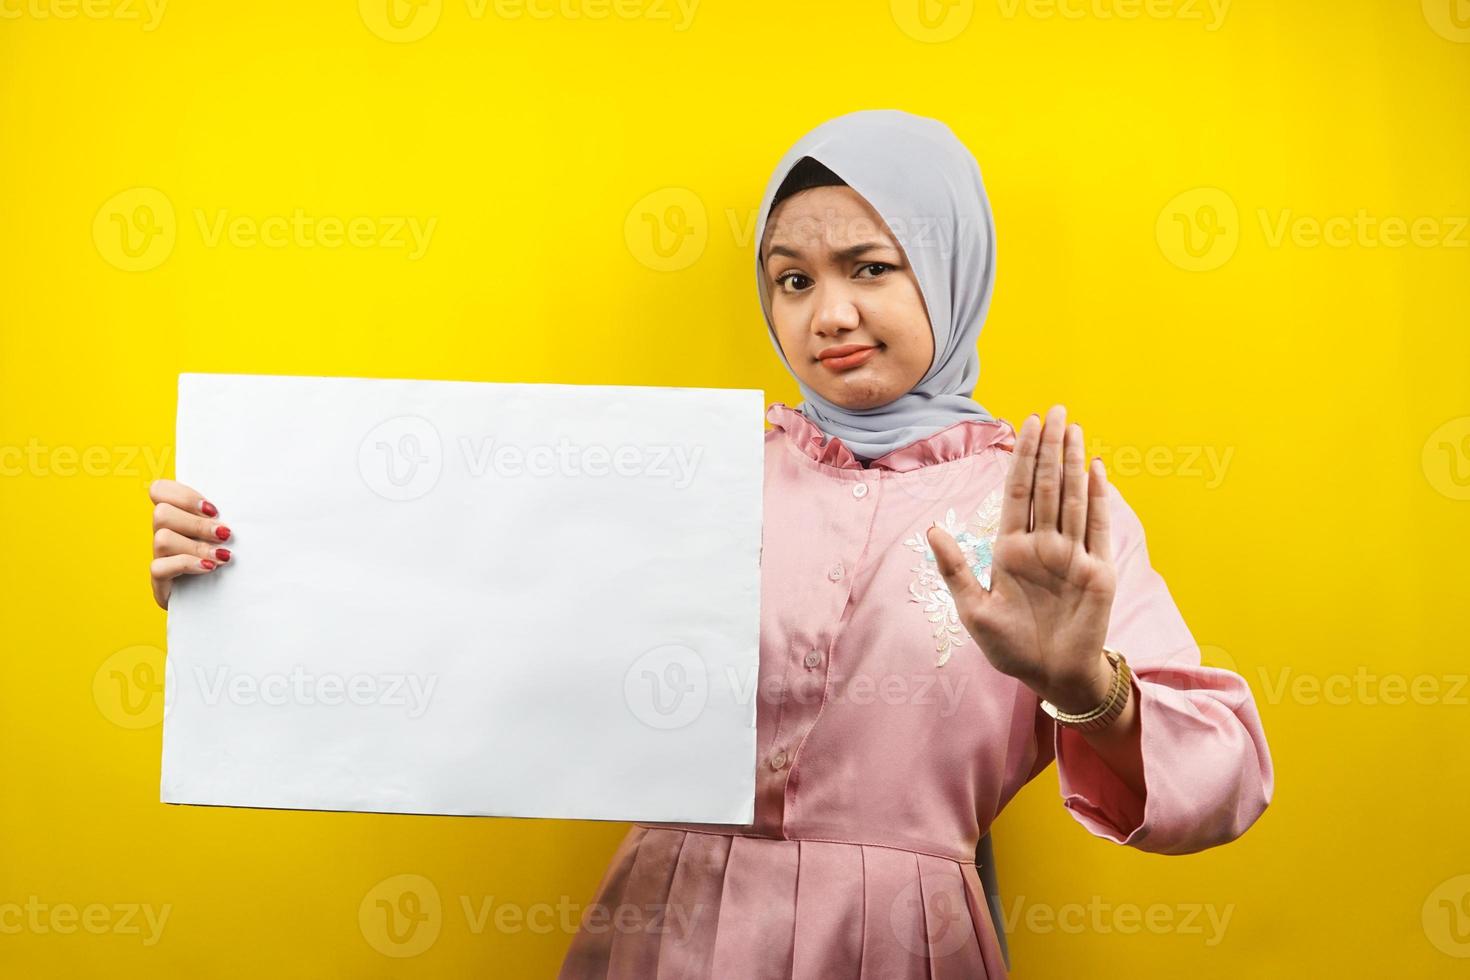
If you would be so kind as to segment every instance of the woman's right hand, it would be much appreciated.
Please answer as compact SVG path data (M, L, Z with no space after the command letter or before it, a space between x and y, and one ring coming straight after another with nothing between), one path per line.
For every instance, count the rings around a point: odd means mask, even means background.
M153 558L150 564L151 583L155 600L161 608L167 609L174 579L180 575L208 574L220 564L230 560L230 551L220 545L231 537L230 529L218 521L218 509L191 487L173 480L158 479L149 484L149 496L155 505L153 511Z

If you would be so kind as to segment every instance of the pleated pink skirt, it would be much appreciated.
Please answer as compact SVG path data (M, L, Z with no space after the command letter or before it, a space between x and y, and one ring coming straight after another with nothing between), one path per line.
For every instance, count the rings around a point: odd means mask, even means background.
M915 851L861 843L775 839L634 825L620 844L570 946L559 975L560 980L757 980L975 980L1008 976L974 863Z

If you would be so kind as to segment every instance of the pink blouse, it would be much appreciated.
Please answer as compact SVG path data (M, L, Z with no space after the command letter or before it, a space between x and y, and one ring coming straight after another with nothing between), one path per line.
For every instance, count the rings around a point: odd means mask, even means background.
M1252 692L1239 674L1201 665L1197 646L1160 575L1150 565L1141 521L1114 488L1110 489L1113 547L1118 583L1107 639L1133 666L1147 791L1142 805L1077 732L1055 726L1030 689L993 668L960 622L924 534L936 519L952 532L986 587L1001 495L1016 435L1006 421L963 421L864 465L789 405L775 403L766 419L761 628L754 822L750 825L634 823L617 849L563 961L561 980L703 978L926 980L1008 976L974 862L977 843L1011 797L1056 759L1063 806L1089 833L1123 845L1168 855L1197 851L1236 839L1261 815L1273 793L1273 767Z

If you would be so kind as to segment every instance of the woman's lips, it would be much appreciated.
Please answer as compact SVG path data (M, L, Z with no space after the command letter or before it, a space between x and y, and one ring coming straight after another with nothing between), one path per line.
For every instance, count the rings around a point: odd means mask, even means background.
M820 363L827 369L834 372L840 372L852 369L862 365L872 358L878 351L879 347L868 347L853 353L841 356L821 358Z

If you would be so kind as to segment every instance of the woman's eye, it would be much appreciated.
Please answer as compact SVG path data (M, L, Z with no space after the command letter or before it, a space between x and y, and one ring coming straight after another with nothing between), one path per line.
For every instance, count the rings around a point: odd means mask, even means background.
M799 273L792 272L777 278L776 282L783 287L789 282L793 280L807 280L807 277ZM796 288L800 291L800 287Z
M886 263L876 262L866 264L861 268L864 270L875 268L886 270L893 268Z

